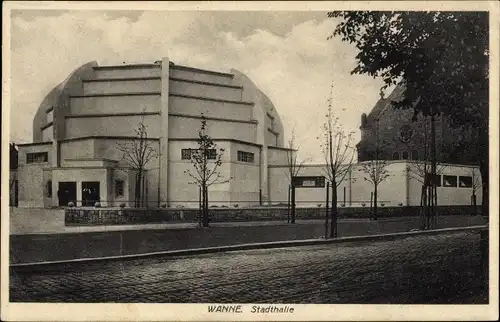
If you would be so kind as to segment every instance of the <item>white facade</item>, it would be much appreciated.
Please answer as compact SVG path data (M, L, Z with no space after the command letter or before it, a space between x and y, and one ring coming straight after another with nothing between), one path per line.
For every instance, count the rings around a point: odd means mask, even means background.
M421 192L423 179L421 174L422 164L412 161L401 160L399 161L387 161L385 168L389 176L378 185L378 206L384 207L407 206L419 206L421 201ZM438 164L439 183L437 189L438 205L447 206L470 205L474 186L478 206L482 201L481 177L479 167L447 164ZM345 207L369 207L374 188L372 184L365 180L366 175L360 163L353 165L351 170L337 187L338 205ZM289 184L286 165L270 165L271 198L271 204L287 203L288 197L287 188ZM324 206L326 201L326 184L320 187L305 187L296 188L296 203L298 207L312 207L320 205ZM298 177L308 177L325 176L325 165L305 165L299 173Z

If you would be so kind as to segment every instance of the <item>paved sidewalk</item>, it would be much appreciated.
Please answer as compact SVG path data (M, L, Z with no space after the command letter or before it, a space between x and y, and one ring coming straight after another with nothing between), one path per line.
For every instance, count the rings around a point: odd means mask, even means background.
M170 222L172 223L141 224L115 225L83 226L66 226L30 227L26 229L19 228L11 230L10 235L16 235L39 234L58 234L77 233L94 232L117 231L142 230L184 229L190 229L199 228L199 224L194 222ZM220 222L210 223L210 227L237 227L260 226L266 226L289 225L286 221L239 221L237 222ZM373 221L367 218L351 218L347 219L339 219L338 223L364 223ZM324 223L324 219L310 219L308 220L296 220L296 225L313 224L320 224ZM379 222L393 222L408 221L410 217L398 217L396 218L384 218L376 220Z
M277 222L225 223L215 223L209 228L199 228L195 225L188 227L178 226L174 229L171 224L166 228L148 228L138 229L136 225L127 230L88 231L84 232L50 234L34 234L10 235L10 255L11 263L21 263L68 260L74 259L129 255L168 251L247 244L297 240L318 239L324 236L325 230L324 222L315 220L297 222L295 225ZM406 217L399 220L355 221L339 221L338 229L339 237L362 236L412 231L420 226L420 217ZM483 217L461 216L439 217L438 228L447 228L485 225L487 221Z

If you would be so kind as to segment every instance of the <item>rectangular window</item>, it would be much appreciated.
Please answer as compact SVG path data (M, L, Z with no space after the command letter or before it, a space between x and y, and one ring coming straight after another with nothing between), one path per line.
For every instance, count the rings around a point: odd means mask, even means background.
M115 196L120 197L122 197L124 194L124 181L122 180L116 180L115 183Z
M241 151L237 151L237 157L238 161L242 162L253 163L254 161L254 154L252 153Z
M26 156L26 163L28 164L37 163L41 163L48 162L48 152L37 152L35 153L27 153Z
M443 186L446 187L457 187L457 177L455 176L443 175Z
M473 186L472 177L468 176L459 176L459 187L467 188L471 188Z
M441 175L436 175L434 178L434 179L436 186L437 187L441 187ZM430 181L431 175L431 174L426 175L428 176L427 182L432 182Z
M196 149L181 149L181 159L184 160L190 160L192 152L199 151ZM215 160L217 157L217 153L216 149L207 149L207 159L211 160Z
M309 177L302 176L298 176L293 178L294 183L295 187L302 188L324 188L325 186L325 176Z
M191 157L191 149L181 149L181 159L184 160L189 160Z

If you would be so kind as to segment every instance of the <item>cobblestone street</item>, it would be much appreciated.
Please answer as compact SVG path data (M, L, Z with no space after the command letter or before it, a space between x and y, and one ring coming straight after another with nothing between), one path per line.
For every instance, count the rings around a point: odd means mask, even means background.
M178 258L127 260L116 262L98 263L31 271L26 268L10 268L10 301L34 302L140 302L285 303L371 303L376 304L399 303L487 303L487 285L484 281L479 244L479 233L468 232L430 236L417 236L390 241L349 243L289 248L232 252Z

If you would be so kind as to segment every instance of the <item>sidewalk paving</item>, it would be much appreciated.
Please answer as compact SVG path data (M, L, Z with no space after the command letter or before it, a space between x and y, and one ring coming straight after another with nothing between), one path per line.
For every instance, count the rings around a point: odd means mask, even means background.
M210 228L199 228L196 223L178 225L168 224L166 229L163 225L119 226L113 226L113 231L107 227L70 227L74 229L82 229L74 232L10 235L10 257L11 263L23 263L49 261L58 261L75 259L120 256L157 252L258 243L315 239L323 238L325 231L324 221L319 220L302 220L293 225L281 222L251 222L213 223ZM420 228L420 217L405 217L398 220L392 220L386 219L374 221L366 220L339 220L338 229L340 237L363 236L406 232ZM487 220L481 217L465 216L444 216L439 218L437 228L445 228L475 226L487 224ZM103 230L90 230L107 228Z
M115 225L83 226L46 226L19 228L12 229L10 233L12 235L41 234L58 234L77 233L94 232L117 231L139 230L188 229L199 228L199 224L194 222L171 222L169 223L137 224ZM286 221L246 221L224 222L218 222L210 223L210 227L236 227L259 226L291 225ZM361 223L373 221L367 218L343 218L338 220L338 223L346 223L359 222ZM307 220L296 220L296 225L311 224L319 224L324 223L324 219L309 219ZM397 221L406 221L411 217L398 217L396 218L383 218L376 220L380 222Z

